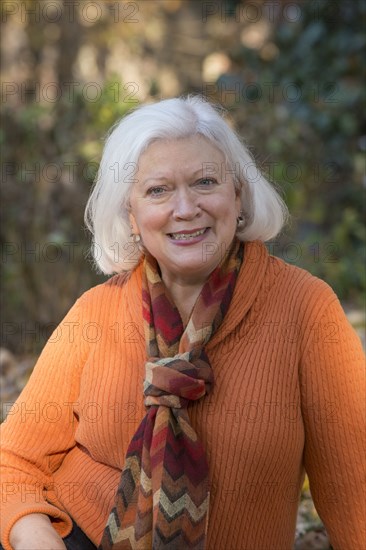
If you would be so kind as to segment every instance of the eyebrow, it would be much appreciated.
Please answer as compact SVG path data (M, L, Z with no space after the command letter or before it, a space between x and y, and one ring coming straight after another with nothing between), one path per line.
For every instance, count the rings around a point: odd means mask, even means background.
M142 185L146 185L149 181L169 181L169 177L168 177L161 175L156 175L158 176L153 176L149 177L142 181ZM204 174L205 170L203 164L202 166L193 172L191 173L190 177L193 177L198 174Z
M166 181L170 178L168 178L164 176L151 176L153 177L149 177L142 181L143 186L144 185L148 183L150 181Z

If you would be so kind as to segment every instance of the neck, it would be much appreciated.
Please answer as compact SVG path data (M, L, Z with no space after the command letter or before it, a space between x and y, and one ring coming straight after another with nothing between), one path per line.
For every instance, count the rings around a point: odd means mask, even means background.
M184 325L186 325L189 319L191 312L205 282L206 280L190 282L173 279L162 276L164 283L172 297L174 302L180 313Z

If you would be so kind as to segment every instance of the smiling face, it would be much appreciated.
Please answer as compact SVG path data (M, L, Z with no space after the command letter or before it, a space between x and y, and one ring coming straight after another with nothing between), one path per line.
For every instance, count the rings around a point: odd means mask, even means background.
M225 158L222 152L202 136L191 137L173 140L159 140L152 143L140 157L136 179L131 192L130 201L131 206L130 217L133 232L141 236L144 246L158 262L165 283L175 280L184 281L190 284L204 281L220 262L224 253L229 249L236 231L236 220L241 208L240 199L235 190L233 179L225 164Z

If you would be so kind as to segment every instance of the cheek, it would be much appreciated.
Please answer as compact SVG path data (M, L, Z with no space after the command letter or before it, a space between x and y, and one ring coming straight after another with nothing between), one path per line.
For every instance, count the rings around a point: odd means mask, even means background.
M145 208L141 210L140 215L138 219L138 224L142 233L146 232L145 233L148 238L150 232L155 230L157 231L163 227L165 218L162 212L154 209L152 210Z
M224 210L221 205L221 215L217 217L219 218L218 228L222 238L226 241L231 241L234 236L236 232L237 226L237 209L233 203L231 206L227 206Z
M217 211L217 217L221 222L229 227L236 225L237 211L236 203L234 201L226 202L222 201L222 203L218 206Z

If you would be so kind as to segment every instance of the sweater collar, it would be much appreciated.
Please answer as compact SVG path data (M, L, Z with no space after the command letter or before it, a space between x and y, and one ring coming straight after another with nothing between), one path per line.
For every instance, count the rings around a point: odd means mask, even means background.
M230 333L235 330L237 326L245 317L251 308L261 288L268 264L269 254L264 244L260 241L245 242L244 258L229 308L223 321L220 327L206 346L209 349L216 345Z
M243 262L235 287L229 308L220 327L210 340L206 347L209 349L217 344L230 333L231 333L247 314L255 300L261 287L267 268L269 256L268 252L264 244L260 241L245 242L244 257ZM138 319L142 314L142 262L140 262L132 273L129 280L135 292L128 292L128 297L129 307L133 318Z

